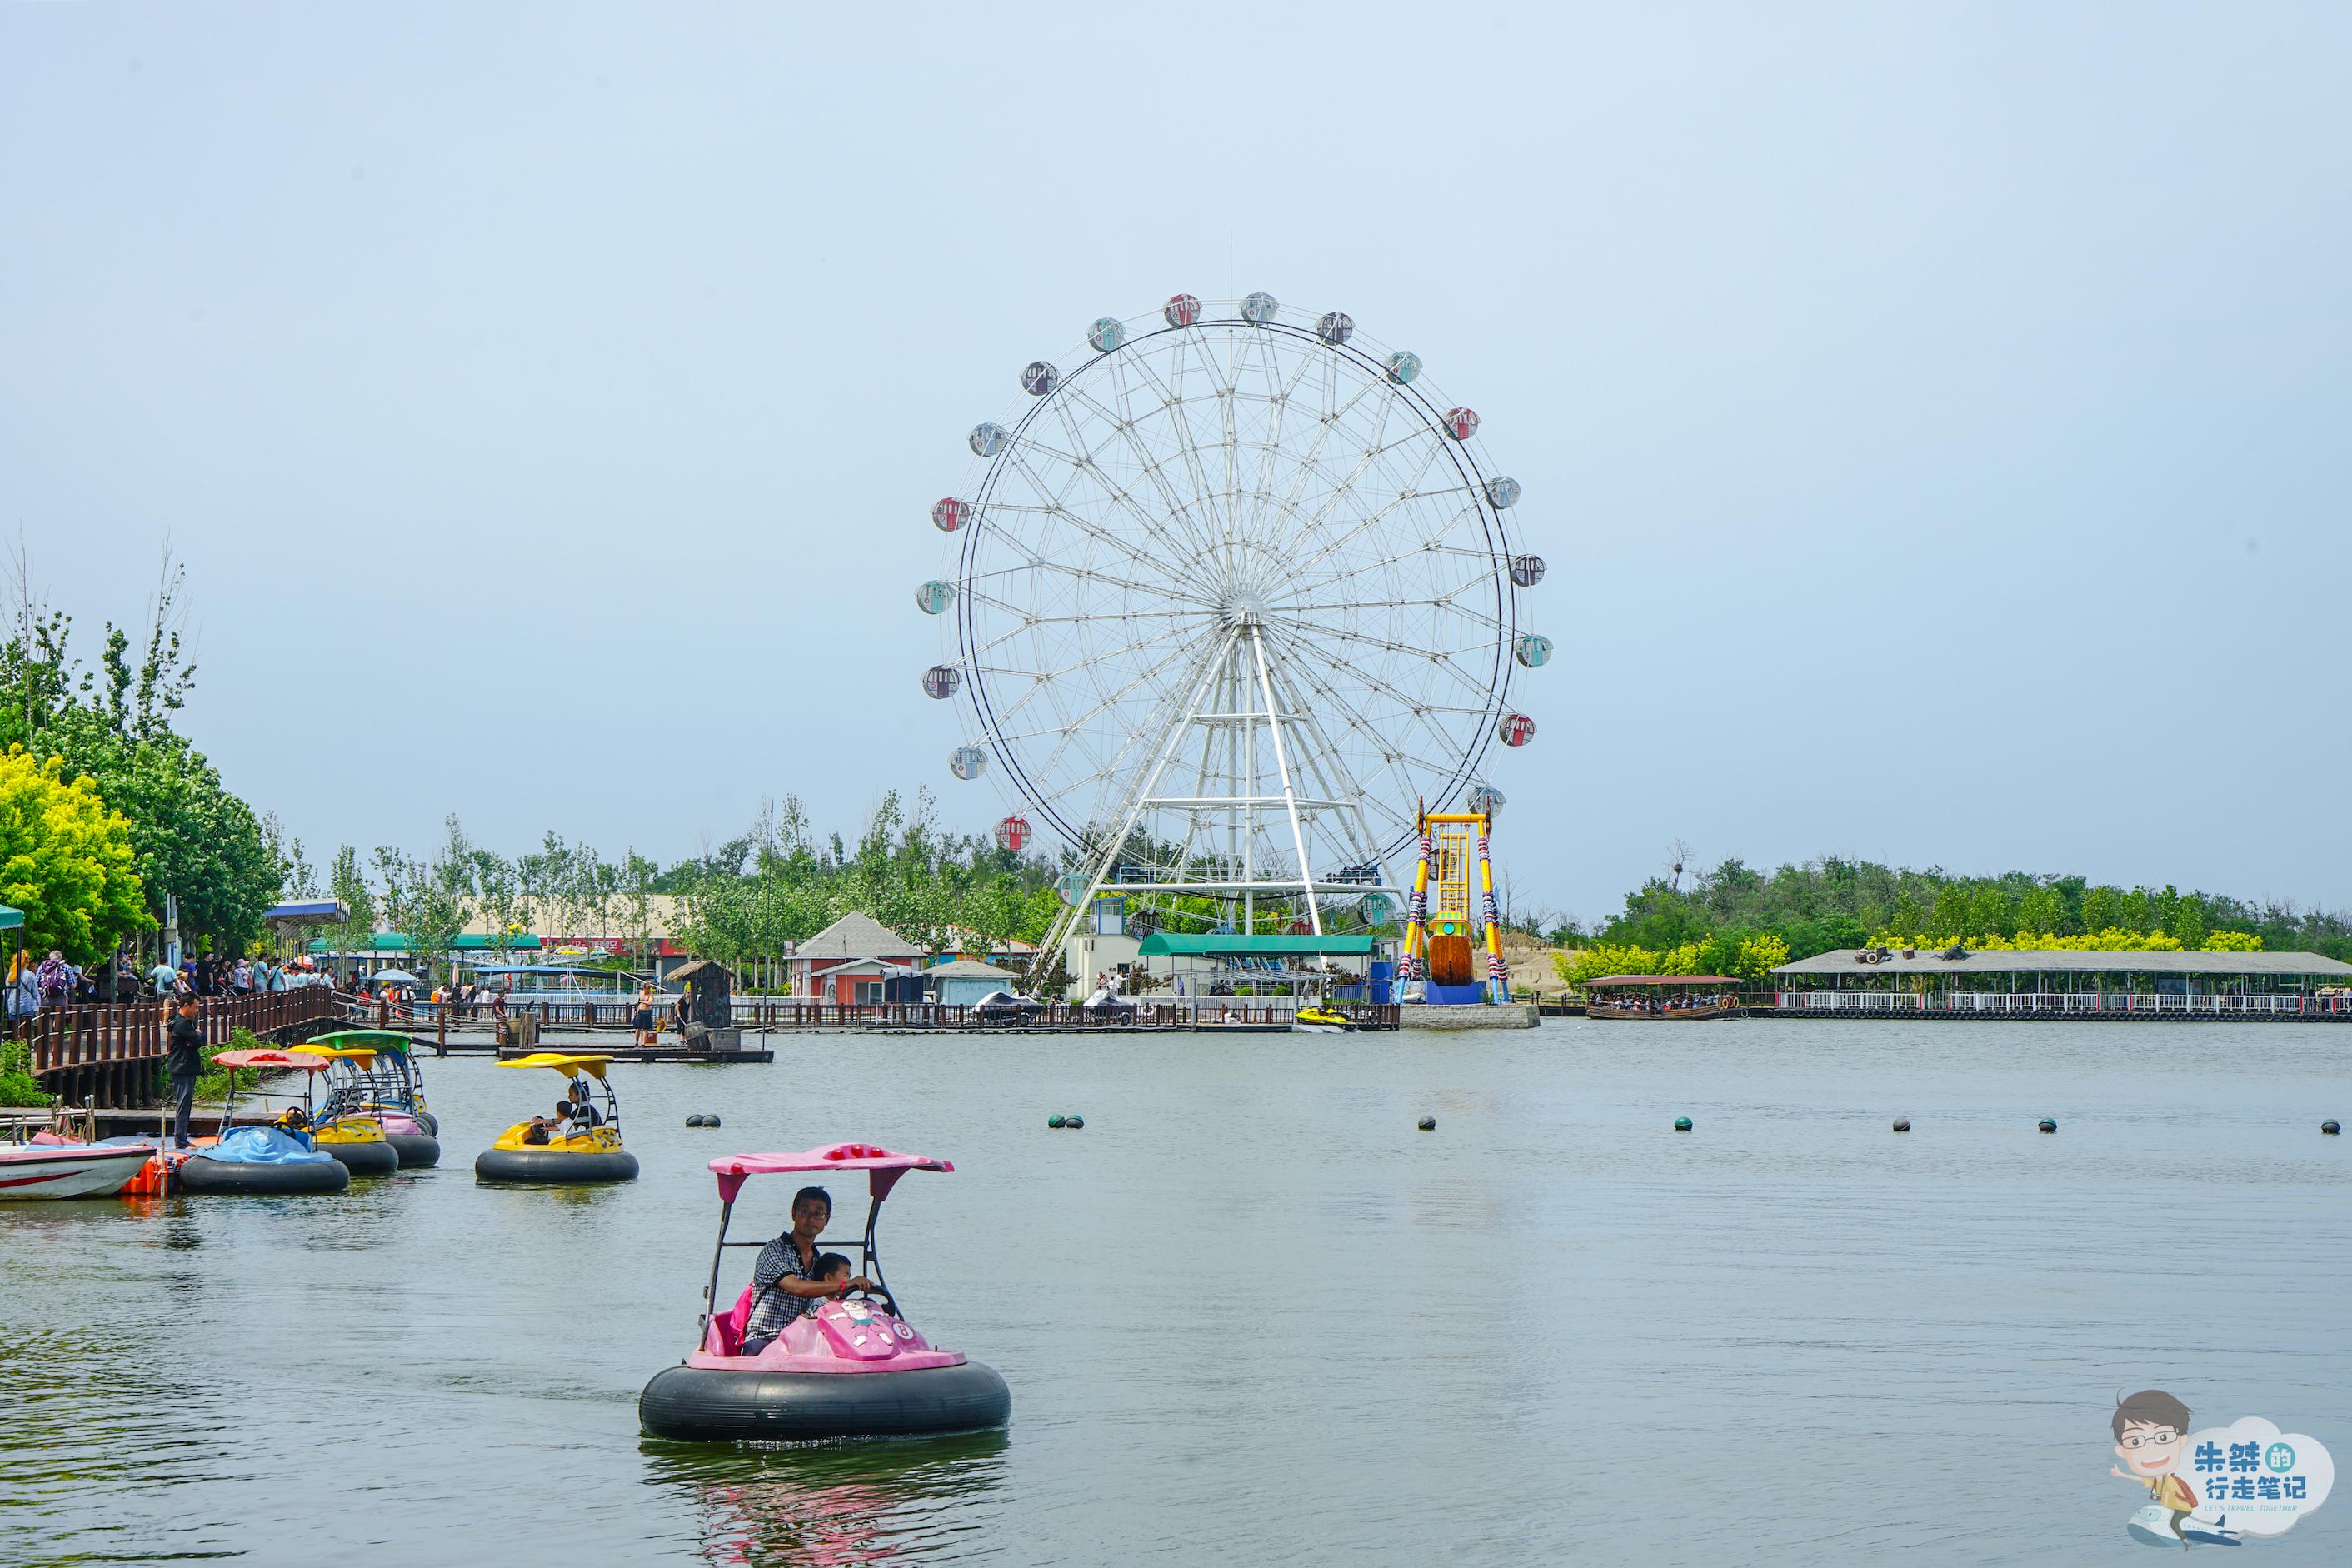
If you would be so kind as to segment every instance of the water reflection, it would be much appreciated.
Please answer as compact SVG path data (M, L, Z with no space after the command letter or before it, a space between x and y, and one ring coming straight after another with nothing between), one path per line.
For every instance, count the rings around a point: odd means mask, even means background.
M929 1439L763 1447L727 1447L644 1440L649 1481L687 1500L698 1518L698 1552L709 1563L772 1568L847 1568L913 1559L929 1562L956 1556L951 1538L974 1531L972 1506L1003 1485L1007 1434L992 1432Z

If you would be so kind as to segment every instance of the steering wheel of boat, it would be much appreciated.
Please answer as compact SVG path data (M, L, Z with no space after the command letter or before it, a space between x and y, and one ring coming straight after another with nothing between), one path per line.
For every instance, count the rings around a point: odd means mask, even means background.
M846 1291L835 1300L846 1301L854 1299L880 1305L894 1318L902 1316L887 1289Z

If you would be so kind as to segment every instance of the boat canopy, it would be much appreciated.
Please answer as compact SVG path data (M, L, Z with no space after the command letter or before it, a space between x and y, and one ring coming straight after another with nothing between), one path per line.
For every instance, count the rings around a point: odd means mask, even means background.
M331 1047L339 1050L361 1047L373 1050L404 1056L409 1052L413 1042L407 1036L395 1031L373 1029L350 1029L323 1034L313 1037L302 1047L307 1050L322 1050Z
M869 1186L872 1197L878 1203L908 1170L954 1171L952 1162L929 1156L895 1152L873 1144L845 1142L799 1152L751 1152L723 1155L709 1162L709 1168L716 1174L722 1201L731 1204L747 1177L839 1170L869 1171Z
M1711 984L1738 986L1744 983L1736 978L1718 975L1651 975L1622 974L1596 978L1581 983L1587 987L1601 985L1643 985L1653 986Z
M362 1070L373 1070L376 1051L372 1046L346 1047L329 1047L318 1038L306 1043L301 1048L303 1053L319 1055L332 1060L350 1061Z
M324 1069L328 1064L327 1057L313 1052L271 1048L236 1049L218 1052L213 1059L216 1065L236 1068L269 1069L315 1072Z
M541 1052L517 1058L499 1061L498 1066L508 1068L545 1068L553 1070L568 1078L576 1072L585 1072L600 1079L604 1078L613 1059L609 1055L574 1055Z
M9 906L0 905L0 930L20 928L24 925L25 918L22 910Z
M1367 934L1286 935L1184 934L1158 931L1146 936L1139 944L1139 957L1273 957L1300 955L1367 956L1376 954L1378 939Z

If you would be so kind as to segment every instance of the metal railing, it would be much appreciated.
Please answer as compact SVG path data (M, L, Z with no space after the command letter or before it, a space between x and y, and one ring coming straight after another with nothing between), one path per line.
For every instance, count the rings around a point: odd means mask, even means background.
M1895 1016L2003 1015L2179 1017L2352 1017L2352 995L2309 995L2298 994L2158 994L2121 992L2031 992L1821 990L1775 992L1774 1005L1779 1012L1875 1014Z

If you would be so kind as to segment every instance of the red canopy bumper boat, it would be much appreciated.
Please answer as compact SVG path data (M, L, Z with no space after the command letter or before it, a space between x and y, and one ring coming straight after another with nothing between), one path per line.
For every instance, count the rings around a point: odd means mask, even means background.
M881 1203L907 1170L951 1172L951 1162L847 1142L799 1153L744 1153L712 1160L723 1206L698 1348L679 1364L657 1373L640 1394L640 1426L652 1436L697 1441L789 1441L940 1434L999 1427L1010 1420L1010 1390L999 1373L955 1351L934 1345L903 1319L881 1273L874 1238ZM819 1247L857 1250L863 1274L882 1287L866 1299L824 1300L798 1317L755 1356L739 1354L754 1293L748 1285L730 1310L714 1312L725 1250L761 1247L763 1242L729 1242L727 1233L734 1200L748 1177L856 1170L869 1172L870 1204L863 1237L857 1243L820 1242Z

